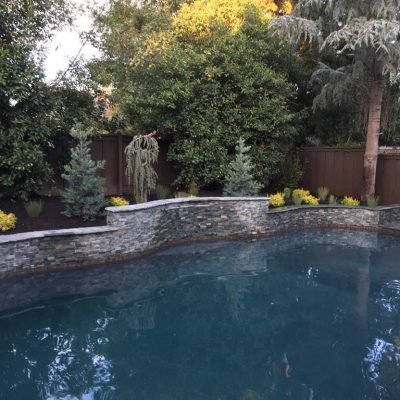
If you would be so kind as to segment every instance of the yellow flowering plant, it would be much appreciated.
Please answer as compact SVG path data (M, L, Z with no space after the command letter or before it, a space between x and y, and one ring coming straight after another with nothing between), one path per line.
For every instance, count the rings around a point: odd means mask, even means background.
M284 193L279 192L270 196L269 203L271 206L276 208L281 207L285 205L285 198Z
M12 213L7 214L1 210L0 211L0 231L4 232L15 228L17 221L17 217Z
M111 206L117 207L120 206L125 206L129 205L129 201L122 197L111 197L108 201L108 205Z
M360 201L349 196L345 196L342 200L341 203L342 205L351 206L358 206L360 205Z
M318 205L319 203L319 198L315 197L316 196L311 195L310 191L302 188L298 189L293 190L292 194L293 198L297 198L300 199L302 204L313 205Z

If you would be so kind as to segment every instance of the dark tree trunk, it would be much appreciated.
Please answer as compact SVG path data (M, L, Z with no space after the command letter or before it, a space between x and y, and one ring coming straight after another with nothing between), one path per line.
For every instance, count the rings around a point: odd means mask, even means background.
M370 94L369 103L368 126L367 130L366 145L364 157L364 171L363 184L362 199L365 199L365 195L375 195L375 183L379 144L379 139L381 123L381 116L383 96L384 81L383 74L383 61L379 60L375 60L374 65L373 77Z

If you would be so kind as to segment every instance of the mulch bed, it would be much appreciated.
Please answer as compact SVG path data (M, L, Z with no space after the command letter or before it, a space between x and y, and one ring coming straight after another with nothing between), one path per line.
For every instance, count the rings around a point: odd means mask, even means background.
M44 206L43 211L38 218L33 218L29 217L25 210L23 201L17 201L13 202L8 199L0 199L0 210L1 210L7 213L13 212L17 217L18 221L15 229L4 232L0 232L0 234L11 234L25 232L46 230L61 229L84 227L97 226L106 225L106 217L100 217L93 221L84 221L80 218L75 217L69 218L63 215L64 206L58 197L41 197L34 200L42 199Z

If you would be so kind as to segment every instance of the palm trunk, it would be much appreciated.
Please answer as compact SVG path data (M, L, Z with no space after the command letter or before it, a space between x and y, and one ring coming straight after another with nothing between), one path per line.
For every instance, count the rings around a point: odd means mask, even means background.
M373 79L371 87L369 102L368 127L367 130L366 145L364 157L364 173L362 197L364 200L366 195L375 195L375 186L377 162L378 157L379 141L383 95L384 80L383 77L383 61L377 59L374 63Z

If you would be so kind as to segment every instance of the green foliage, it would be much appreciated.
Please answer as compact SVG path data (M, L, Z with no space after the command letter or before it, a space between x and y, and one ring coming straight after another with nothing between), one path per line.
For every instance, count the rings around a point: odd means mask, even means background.
M108 199L107 204L112 207L126 206L129 205L129 201L122 197L118 196L116 197L112 197Z
M318 187L317 189L317 193L318 197L321 201L325 202L328 196L329 192L329 188L325 187Z
M284 194L285 199L288 200L290 199L292 191L291 188L285 187L283 192Z
M133 185L133 192L137 203L147 202L147 196L148 196L152 190L156 188L157 175L154 169L153 164L158 161L159 147L156 139L150 135L144 136L138 136L134 137L129 145L125 149L127 165L126 171L130 182L132 181Z
M349 196L345 196L342 200L341 203L342 205L349 206L359 206L360 204L359 200L353 198Z
M302 165L299 158L296 154L291 154L284 158L280 167L281 172L279 175L281 185L292 189L297 187L300 183L304 173Z
M241 137L236 148L236 152L237 152L235 160L230 163L226 177L223 192L223 196L254 196L259 192L261 185L253 179L253 170L254 168L251 162L250 156L248 154L250 147L245 145L245 141Z
M400 30L400 24L398 18L399 0L345 0L341 1L307 0L299 0L292 15L283 17L273 21L271 27L277 32L281 33L298 46L303 57L313 48L321 52L314 58L322 61L315 66L311 82L314 96L314 115L310 121L311 128L316 130L305 138L306 143L336 144L341 143L364 143L368 125L368 110L371 100L370 89L377 72L376 68L377 62L383 64L383 73L387 75L385 97L392 91L398 92L400 44L397 38ZM382 138L386 144L394 144L399 140L395 128L397 124L397 113L393 111L398 109L397 101L383 101L383 112L386 117L381 120L382 129L385 133Z
M285 205L285 197L284 193L279 192L270 196L269 204L273 207L276 208L281 207Z
M27 213L30 218L35 218L39 217L43 210L44 206L44 204L42 200L31 200L24 204L24 207Z
M61 0L42 0L18 1L13 0L0 2L0 157L0 194L9 197L27 199L31 193L36 191L50 178L51 172L46 159L46 151L51 147L52 123L52 112L53 96L49 87L43 83L43 73L40 61L43 54L44 43L51 35L51 29L60 26L67 17L65 2Z
M377 196L367 195L365 199L366 199L367 205L369 207L377 207L379 204L379 196Z
M66 180L68 185L66 190L62 194L62 199L65 206L64 214L69 217L76 216L82 217L85 220L92 220L101 213L106 203L105 196L105 179L101 177L97 176L97 171L105 166L105 161L92 161L90 154L90 142L88 139L91 135L90 131L78 127L70 133L78 140L77 146L71 152L71 159L70 163L66 165L62 177Z
M302 189L297 189L293 190L292 194L294 203L297 205L303 204L312 205L318 205L319 203L319 199L311 195L309 190L307 190L300 188Z
M303 200L301 196L299 195L293 195L292 200L293 198L293 202L296 206L300 206L302 204Z
M15 214L11 213L6 214L6 213L1 210L0 211L0 231L4 232L15 228L17 221Z
M337 197L336 197L332 194L330 195L329 196L329 202L328 200L329 205L337 205Z
M101 47L106 55L102 61L92 67L99 80L105 83L112 81L115 88L113 96L129 123L140 132L146 132L156 129L162 137L170 143L168 159L174 162L179 173L176 183L178 187L187 189L193 180L200 188L208 185L223 184L228 166L234 157L234 148L239 138L243 136L251 147L250 151L255 167L254 174L258 180L266 184L279 181L283 158L297 134L301 118L296 112L296 87L288 81L299 75L298 61L291 54L289 47L284 47L269 35L267 25L255 11L247 10L238 29L233 32L223 27L212 30L212 34L201 38L182 34L181 25L178 33L175 29L179 15L168 14L165 8L144 8L124 7L120 4L98 18L98 28L103 33Z

